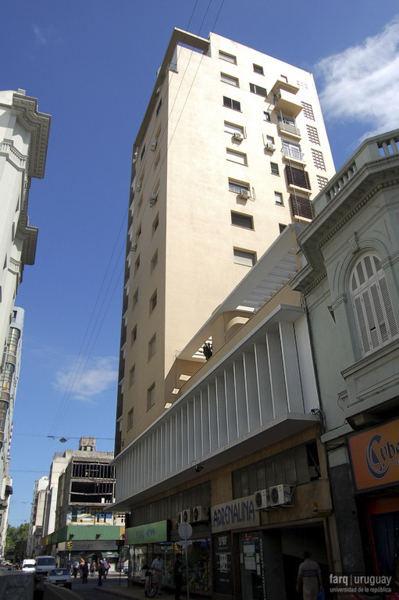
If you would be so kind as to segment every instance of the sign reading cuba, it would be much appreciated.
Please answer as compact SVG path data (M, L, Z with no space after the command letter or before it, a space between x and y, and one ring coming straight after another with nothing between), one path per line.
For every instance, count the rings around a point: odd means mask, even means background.
M348 437L348 443L350 451L352 466L355 478L356 487L359 492L396 483L399 481L399 420L397 419L365 432L356 434Z

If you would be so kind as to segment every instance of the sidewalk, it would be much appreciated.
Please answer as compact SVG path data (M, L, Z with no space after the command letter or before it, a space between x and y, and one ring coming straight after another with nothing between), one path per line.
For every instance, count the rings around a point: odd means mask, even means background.
M122 577L119 581L119 575L115 573L110 576L108 576L102 587L96 588L97 590L108 594L112 594L121 598L125 598L129 600L145 600L143 589L137 585L128 587L127 577ZM163 590L161 596L156 595L154 598L160 598L163 600L175 600L174 594ZM182 598L185 597L182 593Z

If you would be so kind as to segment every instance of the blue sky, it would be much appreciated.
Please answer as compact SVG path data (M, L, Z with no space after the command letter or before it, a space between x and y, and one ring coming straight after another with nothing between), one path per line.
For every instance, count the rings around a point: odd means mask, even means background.
M30 224L40 228L35 266L26 267L16 303L26 310L22 364L14 421L11 469L14 490L9 519L11 526L29 520L34 480L48 473L53 453L77 447L80 435L96 436L98 450L112 451L114 431L127 207L128 203L131 149L174 26L204 37L212 31L314 73L337 170L345 162L364 136L398 127L399 101L399 8L397 0L336 0L332 2L284 0L274 3L263 0L103 0L20 0L3 7L0 29L2 63L0 89L25 89L28 95L38 98L39 110L52 115L45 179L32 181L29 210ZM58 441L61 436L69 439L65 445Z

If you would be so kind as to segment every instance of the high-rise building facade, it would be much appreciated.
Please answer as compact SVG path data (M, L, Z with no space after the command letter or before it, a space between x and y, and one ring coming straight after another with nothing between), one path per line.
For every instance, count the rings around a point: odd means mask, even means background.
M33 558L41 554L41 549L42 531L46 491L49 481L48 477L41 477L40 479L35 481L32 502L32 506L30 519L26 553L26 557Z
M205 361L202 343L212 352L212 339L205 338L186 361L176 361L176 356L288 224L294 221L308 222L312 217L312 201L335 171L314 80L310 73L215 34L206 39L175 29L157 76L147 110L134 144L131 177L123 311L115 452L129 454L129 445L179 397L179 389Z
M31 177L42 178L44 175L51 116L39 112L36 99L25 95L24 89L16 91L0 91L0 299L0 499L0 557L4 551L5 533L7 528L9 495L12 491L11 481L8 475L9 449L12 426L12 419L18 375L24 314L23 310L14 306L16 294L21 283L24 265L34 265L38 229L29 225L28 205Z

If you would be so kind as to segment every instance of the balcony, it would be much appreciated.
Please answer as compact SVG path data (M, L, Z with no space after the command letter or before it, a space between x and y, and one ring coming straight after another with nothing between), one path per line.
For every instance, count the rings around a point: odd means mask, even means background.
M303 109L302 105L299 100L296 99L295 95L292 91L288 91L282 87L273 88L273 96L274 110L290 115L297 117Z
M281 149L283 156L283 160L288 162L290 161L294 161L303 164L305 164L304 157L304 153L292 147L286 146L283 145L282 150Z
M279 133L282 133L291 137L298 140L301 139L301 135L300 130L295 124L286 122L283 120L278 122L278 127Z

